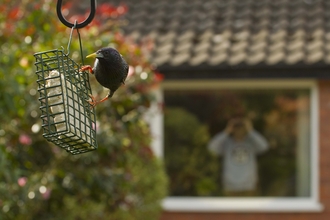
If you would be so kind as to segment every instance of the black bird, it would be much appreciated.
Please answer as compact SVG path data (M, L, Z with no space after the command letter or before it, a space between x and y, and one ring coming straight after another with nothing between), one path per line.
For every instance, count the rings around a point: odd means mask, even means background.
M129 67L127 63L119 52L115 49L110 47L106 47L101 49L94 53L87 56L86 58L96 58L93 69L90 65L86 65L81 68L80 71L84 71L86 70L95 75L96 79L102 86L107 88L110 90L107 96L101 100L97 101L95 99L93 96L91 96L92 100L90 102L93 107L102 102L112 97L115 91L123 84L124 84L128 74Z

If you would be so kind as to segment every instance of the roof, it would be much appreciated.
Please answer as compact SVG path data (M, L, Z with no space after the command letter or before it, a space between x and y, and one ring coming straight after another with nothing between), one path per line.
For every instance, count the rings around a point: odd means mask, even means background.
M128 6L129 11L125 16L128 24L123 27L126 34L138 40L147 37L154 39L155 45L151 58L160 68L183 69L202 68L228 68L236 66L251 67L327 66L330 62L330 1L322 0L189 0L121 0Z

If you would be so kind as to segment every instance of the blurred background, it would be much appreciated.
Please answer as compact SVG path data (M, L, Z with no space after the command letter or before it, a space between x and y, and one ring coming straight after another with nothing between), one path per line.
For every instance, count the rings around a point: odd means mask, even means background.
M122 4L113 5L108 2L98 2L96 17L88 27L80 30L84 56L94 52L102 47L112 46L118 49L130 65L130 76L125 85L111 101L97 108L97 128L98 150L89 153L73 156L43 138L41 125L36 77L33 53L66 47L69 40L70 30L59 21L56 14L56 1L1 1L0 12L0 112L1 116L0 137L0 219L108 219L109 215L113 219L156 219L160 212L160 201L166 194L166 179L162 163L154 155L150 148L151 136L149 127L142 116L154 100L152 90L157 87L159 82L154 73L154 69L145 56L149 50L148 45L137 44L124 36L120 28L124 22L121 18L128 10L126 5ZM85 20L89 13L90 1L63 1L62 12L70 22ZM81 63L78 38L77 34L74 30L69 54L77 63ZM108 92L100 87L93 77L90 77L94 93L104 97ZM93 60L84 61L92 66Z
M74 156L46 141L42 135L37 86L33 54L68 46L70 30L59 21L56 14L56 1L47 0L33 1L29 0L17 1L2 0L0 9L0 219L218 219L267 218L296 219L317 218L311 214L294 214L306 208L299 207L287 214L259 213L262 208L248 215L233 212L228 214L192 211L187 213L174 206L174 210L164 209L164 198L187 198L193 202L199 198L224 199L271 199L275 201L311 201L317 205L309 209L313 212L322 212L319 203L319 184L321 201L325 204L330 204L330 182L327 168L330 164L327 156L328 134L329 79L330 47L330 1L326 0L190 0L116 0L112 1L98 0L96 14L91 24L80 30L84 56L106 46L116 47L130 65L126 85L121 87L111 100L97 106L97 138L99 147L96 151ZM239 192L233 196L224 191L224 155L214 155L207 147L213 137L225 130L230 120L236 116L247 118L253 127L267 142L267 150L261 154L251 156L256 164L257 183L253 195ZM90 1L64 0L61 13L71 22L82 22L89 14ZM78 37L74 30L69 56L81 65ZM102 98L108 93L90 76L93 93ZM327 208L318 217L328 218L329 213ZM318 141L320 141L321 156L318 161ZM93 60L85 59L84 63L92 65ZM271 210L284 211L271 206ZM156 115L157 121L151 118Z

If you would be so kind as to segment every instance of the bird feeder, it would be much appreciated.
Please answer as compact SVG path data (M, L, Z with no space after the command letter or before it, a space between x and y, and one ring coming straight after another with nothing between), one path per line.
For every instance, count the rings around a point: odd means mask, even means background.
M68 53L65 53L63 48L36 53L34 55L36 62L35 61L38 88L41 114L43 133L44 138L74 155L90 151L97 149L96 132L96 121L95 110L88 101L92 93L89 81L89 73L85 71L79 71L81 66L69 57L69 48L71 41L73 29L77 30L79 38L81 55L82 57L82 46L78 29L78 25L82 26L76 22L72 26L70 37L67 49ZM61 1L58 1L58 5L57 9L61 7Z

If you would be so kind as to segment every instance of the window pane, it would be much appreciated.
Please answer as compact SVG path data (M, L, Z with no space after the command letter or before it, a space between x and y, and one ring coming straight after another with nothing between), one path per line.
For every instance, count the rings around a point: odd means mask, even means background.
M273 89L267 90L263 89L247 90L179 90L169 89L164 91L165 110L164 131L165 161L168 174L170 178L170 195L175 196L237 196L306 197L310 196L310 89ZM231 131L223 141L214 152L207 147L213 138L220 135L226 128ZM249 120L253 127L253 134L249 130ZM231 130L229 124L235 124ZM241 127L241 136L238 134Z

